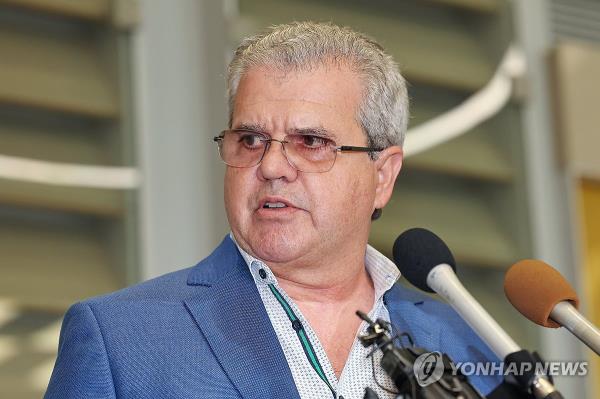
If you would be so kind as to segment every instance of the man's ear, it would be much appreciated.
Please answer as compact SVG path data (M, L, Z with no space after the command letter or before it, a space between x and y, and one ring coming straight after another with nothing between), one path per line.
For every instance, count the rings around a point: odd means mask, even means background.
M379 153L379 157L375 162L377 173L378 182L377 183L374 207L380 209L386 205L392 195L394 184L402 166L403 158L403 151L401 147L397 146L392 146Z

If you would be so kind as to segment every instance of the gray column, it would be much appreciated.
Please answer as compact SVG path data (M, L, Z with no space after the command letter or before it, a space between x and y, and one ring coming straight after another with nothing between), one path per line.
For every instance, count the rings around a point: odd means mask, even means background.
M145 279L195 264L200 259L208 255L228 230L222 204L222 169L212 139L226 124L224 72L226 40L226 28L221 1L180 0L176 1L146 0L140 2L140 24L134 38L133 53L134 98L139 136L137 145L139 161L144 177L143 187L139 191L140 218L139 227L141 268L140 279Z
M549 2L542 0L513 1L515 13L515 24L519 40L524 49L528 64L527 93L522 109L522 118L526 155L526 170L534 256L554 266L570 281L575 281L576 270L573 252L573 243L566 173L561 168L557 159L556 142L552 123L551 94L547 60L548 52L552 45L550 27ZM548 361L584 360L582 347L574 337L563 328L555 330L540 327L541 347L541 354ZM555 377L556 384L566 398L585 398L585 385L579 377Z

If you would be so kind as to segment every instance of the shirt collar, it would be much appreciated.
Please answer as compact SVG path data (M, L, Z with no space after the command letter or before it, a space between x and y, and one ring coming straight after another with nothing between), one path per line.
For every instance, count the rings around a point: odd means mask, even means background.
M365 266L374 284L375 298L379 299L389 290L400 277L400 271L393 262L382 254L372 246L367 245L365 257ZM232 233L230 233L230 237L236 245L247 265L257 286L268 284L277 284L277 279L270 269L265 263L249 254L239 246Z

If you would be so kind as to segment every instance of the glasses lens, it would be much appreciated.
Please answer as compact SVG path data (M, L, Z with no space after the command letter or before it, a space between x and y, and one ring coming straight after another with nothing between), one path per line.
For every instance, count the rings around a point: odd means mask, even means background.
M335 141L315 135L292 134L285 137L282 143L284 152L290 164L300 171L317 173L329 171L333 167L337 154ZM223 132L219 144L219 150L221 157L226 164L233 167L250 167L260 164L269 141L268 137L260 133L238 130L228 130Z
M333 166L336 156L335 143L331 140L323 137L312 135L307 135L294 134L286 136L286 153L290 162L299 170L305 172L325 172L330 170Z
M235 167L249 167L257 165L260 161L263 155L266 144L266 137L259 133L244 131L224 131L223 138L220 143L220 153L223 160L226 164Z

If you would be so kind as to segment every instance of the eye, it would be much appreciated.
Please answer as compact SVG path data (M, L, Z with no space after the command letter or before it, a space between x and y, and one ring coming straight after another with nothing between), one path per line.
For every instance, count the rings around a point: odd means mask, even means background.
M262 147L264 142L266 139L262 134L250 132L239 132L238 144L240 143L247 148L251 148L250 149Z
M298 135L293 138L294 143L302 145L307 148L314 149L320 149L328 146L331 142L329 139L322 137L314 135Z

